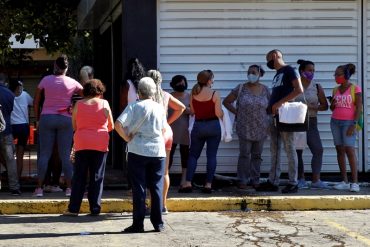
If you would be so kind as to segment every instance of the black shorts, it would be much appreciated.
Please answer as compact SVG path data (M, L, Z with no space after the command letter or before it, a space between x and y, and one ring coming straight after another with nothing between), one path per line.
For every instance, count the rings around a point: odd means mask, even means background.
M11 126L12 128L12 132L14 140L15 139L17 139L17 145L24 146L26 147L30 132L29 125L29 124L25 123L27 124L15 124Z

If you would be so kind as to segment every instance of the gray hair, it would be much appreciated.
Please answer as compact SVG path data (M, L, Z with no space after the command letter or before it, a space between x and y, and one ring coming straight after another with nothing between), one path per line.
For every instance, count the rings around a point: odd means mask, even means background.
M83 66L80 71L79 76L80 76L80 80L85 83L90 79L93 79L94 72L92 67L90 66Z
M148 98L154 96L156 92L156 85L153 79L149 77L144 77L139 81L138 86L138 93L144 98Z
M148 74L148 76L152 78L154 81L156 85L156 92L154 96L153 100L160 104L164 105L163 98L163 92L161 87L162 79L161 73L157 70L149 70L147 74Z

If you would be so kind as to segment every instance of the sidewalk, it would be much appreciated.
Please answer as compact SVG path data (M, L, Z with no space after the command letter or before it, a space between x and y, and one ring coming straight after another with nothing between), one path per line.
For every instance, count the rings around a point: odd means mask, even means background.
M359 193L355 193L347 191L327 190L301 189L297 194L283 194L280 192L255 192L252 188L244 190L240 190L234 186L225 186L215 191L210 195L201 193L200 190L195 189L193 193L187 194L179 194L176 187L171 188L168 198L168 210L171 212L180 212L201 211L205 212L235 210L266 210L279 211L302 210L321 210L370 209L370 187L368 183L363 183ZM64 192L56 193L45 193L43 198L33 197L31 192L25 192L19 197L12 196L7 192L0 191L0 214L59 214L66 210L69 199L64 196ZM132 209L130 190L108 190L103 192L102 209L102 213L111 213L130 212ZM81 213L88 213L88 204L85 198L81 208Z

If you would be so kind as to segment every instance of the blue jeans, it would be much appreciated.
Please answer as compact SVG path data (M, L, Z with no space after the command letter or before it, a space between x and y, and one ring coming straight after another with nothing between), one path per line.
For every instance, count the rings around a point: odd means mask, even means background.
M347 131L350 126L354 124L354 120L339 120L331 118L330 125L334 141L334 145L336 146L340 146L355 147L356 141L356 132L354 132L352 136L347 136Z
M128 169L132 185L133 209L133 226L136 228L143 228L145 216L146 187L150 190L151 200L151 212L150 219L154 228L158 228L163 225L162 215L163 199L163 181L165 165L165 157L150 157L139 155L132 153L128 153Z
M72 179L72 165L70 161L70 155L73 135L72 122L70 117L54 114L56 115L41 115L39 126L39 139L40 155L38 158L38 175L40 180L44 180L48 165L49 160L52 154L54 144L55 140L57 141L59 154L62 164L64 175L66 179Z
M260 174L260 168L262 160L261 156L265 139L258 141L252 141L243 139L239 137L239 144L240 150L238 162L237 173L240 184L245 184L245 185L249 182L250 184L255 185L259 184Z
M206 149L207 163L207 173L206 182L211 184L215 173L217 162L217 153L219 145L221 138L221 128L219 120L212 120L210 121L195 121L193 128L191 132L191 141L189 155L188 165L186 179L188 181L192 181L197 165L197 161L204 147L205 143L207 143Z
M90 208L90 212L94 214L99 214L101 209L101 199L103 191L103 183L105 171L106 164L107 152L102 152L94 150L82 150L76 152L75 157L74 171L73 175L72 184L72 191L68 208L70 212L77 213L79 212L86 186L86 182L88 171L89 173L88 198Z
M10 190L19 190L20 188L19 180L17 172L17 167L16 162L14 158L14 150L13 137L11 133L9 134L0 134L0 152L1 154L4 158L5 159L8 176L8 181Z

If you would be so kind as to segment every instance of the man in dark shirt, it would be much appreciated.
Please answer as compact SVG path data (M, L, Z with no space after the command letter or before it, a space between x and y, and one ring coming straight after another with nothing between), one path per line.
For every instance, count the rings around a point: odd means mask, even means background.
M275 115L278 113L278 108L282 106L285 103L292 100L300 94L304 92L298 71L284 62L282 52L276 49L267 53L266 57L268 68L276 70L276 74L273 79L272 86L272 93L270 99L268 110L270 114ZM289 184L284 188L282 189L282 193L294 193L298 191L297 182L297 159L294 144L294 132L279 132L276 127L273 120L271 127L271 168L268 181L262 184L255 190L260 191L278 191L279 180L281 171L280 166L280 149L281 143L282 141L287 155L288 163Z
M17 167L16 162L14 158L14 150L13 137L12 135L10 118L14 103L14 95L5 85L5 80L6 78L4 74L0 73L0 99L1 111L6 123L6 127L4 131L0 133L0 152L4 159L7 167L9 187L12 195L21 195L19 181L17 173Z

